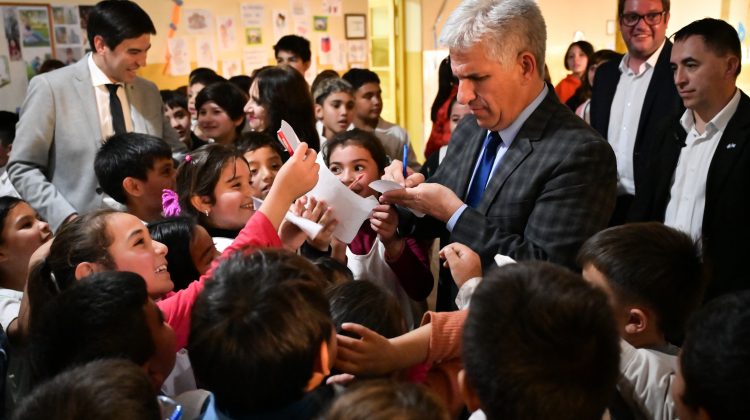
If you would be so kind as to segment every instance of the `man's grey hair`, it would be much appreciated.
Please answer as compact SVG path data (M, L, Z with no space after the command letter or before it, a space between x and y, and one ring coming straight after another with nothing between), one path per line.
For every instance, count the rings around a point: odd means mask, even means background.
M535 57L539 75L544 77L544 61L546 46L546 25L536 1L532 0L464 0L448 18L441 33L440 42L452 50L461 50L470 48L477 43L481 43L488 58L496 60L503 64L507 64L517 57L520 52L529 51Z
M346 92L353 96L354 92L352 86L349 82L341 78L330 78L324 80L318 85L313 93L314 102L322 106L326 98L333 93Z

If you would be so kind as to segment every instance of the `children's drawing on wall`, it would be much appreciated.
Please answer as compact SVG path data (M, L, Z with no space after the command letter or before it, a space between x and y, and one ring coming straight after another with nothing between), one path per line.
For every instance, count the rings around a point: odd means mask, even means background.
M328 30L328 17L326 16L314 16L313 19L313 25L314 31L319 32L327 32Z
M11 80L10 73L9 57L4 55L0 57L0 87L10 84Z
M262 32L260 27L245 27L245 33L246 45L251 46L262 44Z
M56 47L56 55L57 59L61 61L67 65L72 64L82 58L84 54L82 47L64 46L66 47Z
M212 19L212 14L210 11L203 9L189 9L183 11L184 15L184 20L188 33L206 33L211 27Z
M272 19L274 32L274 39L278 39L289 33L289 25L290 25L288 13L286 10L277 10L279 9L273 11Z
M22 47L51 47L49 16L47 7L18 7L18 18L20 26L21 34Z
M296 17L292 18L294 23L292 33L303 37L308 38L311 31L311 21L309 17Z
M240 7L241 22L244 27L251 26L262 26L263 22L264 9L264 5L260 4L256 4L242 3Z
M342 4L341 0L322 0L322 14L332 16L342 16Z
M17 11L15 7L2 7L4 26L6 39L8 44L9 57L10 61L21 61L22 59L19 24L17 17Z
M218 66L217 67L217 62L216 55L214 51L213 39L209 37L204 37L196 39L197 67L203 67L210 68L216 70Z
M320 65L326 66L331 64L331 38L327 36L323 36L320 40L318 59Z
M231 59L233 60L222 60L222 72L224 77L228 79L235 76L242 74L242 65L240 60Z
M309 4L309 0L290 0L291 10L291 15L296 16L309 17L310 15Z
M173 37L168 40L168 46L170 55L169 66L170 74L174 76L186 75L190 73L190 61L188 48L186 39L182 37Z
M237 47L237 30L234 18L230 16L219 16L217 19L217 32L220 51L224 51L235 50Z

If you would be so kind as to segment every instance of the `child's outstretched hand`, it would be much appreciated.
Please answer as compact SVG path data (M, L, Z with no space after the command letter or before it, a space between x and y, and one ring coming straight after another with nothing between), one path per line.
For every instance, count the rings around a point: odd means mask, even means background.
M337 358L334 367L340 371L358 376L371 376L389 373L399 368L396 362L400 356L389 340L368 328L354 323L343 323L341 329L357 334L363 338L359 339L337 334Z
M459 288L467 281L472 278L482 276L481 261L479 255L472 250L467 246L458 242L454 242L446 246L439 251L440 258L445 260L444 266L450 269L451 274L456 284Z
M373 209L370 219L370 224L374 232L378 234L386 249L386 256L391 259L396 259L401 254L404 244L404 240L396 235L396 229L398 225L398 216L395 210L390 205L380 204Z
M317 234L315 238L308 238L307 242L316 249L323 251L327 251L330 246L333 232L338 222L333 213L333 209L329 207L325 201L318 201L313 197L309 197L309 204L301 216L322 225L323 229Z
M311 190L317 184L319 165L316 161L317 154L313 149L309 149L307 143L300 143L290 158L280 169L274 181L272 188L280 190L288 195L290 204L294 200Z

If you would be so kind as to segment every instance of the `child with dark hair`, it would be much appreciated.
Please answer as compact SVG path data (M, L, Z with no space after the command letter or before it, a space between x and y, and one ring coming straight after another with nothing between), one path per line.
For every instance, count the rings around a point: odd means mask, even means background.
M277 44L273 46L277 65L286 65L295 69L304 76L311 64L311 52L309 40L303 37L295 35L287 35L282 37L278 40Z
M250 99L245 106L244 110L247 115L249 127L254 131L261 131L275 137L283 119L287 121L295 131L300 139L308 143L313 150L320 150L319 138L315 126L314 108L311 93L305 80L299 72L286 66L280 67L266 67L259 71L254 79L249 92Z
M354 92L354 105L353 124L357 128L375 133L385 149L387 155L392 159L403 160L403 147L408 146L408 166L418 171L421 166L410 143L408 134L404 128L384 120L381 116L383 105L381 94L380 79L376 73L371 70L352 68L341 77L351 85Z
M607 229L596 234L584 243L578 255L578 262L583 268L583 278L607 293L621 336L622 357L620 367L622 374L618 382L618 391L629 411L651 418L674 418L674 408L669 394L674 378L678 348L671 343L681 343L688 317L701 303L706 284L699 249L689 235L659 223L628 224Z
M235 142L245 125L245 116L243 108L248 99L247 94L230 82L218 82L207 86L198 93L195 102L197 113L198 125L203 135L220 144L231 144Z
M387 338L397 337L407 332L406 325L398 303L394 296L385 291L374 283L367 280L342 283L326 290L326 295L330 303L331 315L337 334L352 336L354 335L341 329L342 323L356 323L366 327Z
M569 271L551 264L535 262L508 265L489 272L474 294L463 331L463 359L465 371L459 374L459 382L470 410L482 409L489 419L601 419L618 377L619 350L617 329L606 296Z
M368 278L395 296L401 307L408 327L412 328L418 324L422 312L413 304L423 301L429 295L434 283L428 260L429 243L396 235L397 216L394 209L388 205L381 204L374 208L372 215L362 226L353 240L346 248L347 265L353 272L355 279ZM376 194L368 185L381 177L387 164L387 158L380 142L371 132L355 129L338 134L328 141L324 147L324 159L331 172L353 191L364 198Z
M200 91L211 84L226 81L226 79L216 73L214 70L206 68L199 68L192 70L189 76L188 87L188 109L194 122L197 123L197 109L195 105L196 98Z
M98 359L113 357L123 357L143 367L153 386L153 392L157 392L173 368L175 360L175 338L173 329L166 323L160 310L148 295L144 279L136 273L110 271L90 275L63 292L41 309L38 322L33 325L30 348L34 371L37 384L71 367Z
M252 77L245 75L237 75L229 78L228 82L233 84L238 87L241 91L246 93L249 92L250 87L252 83Z
M267 195L279 170L288 154L283 149L278 139L271 136L264 132L247 132L242 134L235 144L236 149L243 155L249 166L252 187L255 189L259 198L264 199Z
M168 252L166 256L167 262L167 268L174 286L174 291L185 289L196 279L207 272L212 262L219 254L214 245L211 237L203 226L197 224L193 218L181 216L179 217L172 217L153 222L148 225L149 232L153 239L167 246Z
M444 404L427 389L421 385L385 380L372 380L355 385L335 401L323 419L328 420L389 420L393 419L406 420L419 420L423 419L440 420L447 420L451 418Z
M313 262L323 274L328 281L329 285L334 286L354 281L354 276L350 269L343 263L337 259L326 256L316 258Z
M175 189L175 170L169 146L160 139L146 134L134 133L125 133L112 136L100 148L95 157L94 170L102 190L113 199L126 207L128 212L148 223L161 218L162 208L161 194L164 189Z
M330 78L321 82L313 91L313 98L315 102L316 128L320 136L321 146L325 143L326 139L331 137L350 128L352 124L354 103L352 86L342 78Z
M204 418L247 418L261 415L266 419L310 419L317 415L332 395L331 387L319 387L335 359L335 336L327 301L322 292L323 282L317 269L303 258L290 253L260 251L249 255L236 255L220 263L214 273L213 281L208 284L194 307L188 349L198 385L212 393L203 413Z
M149 379L141 367L128 360L112 358L92 361L65 371L38 387L22 400L13 417L17 420L34 420L44 418L53 418L57 420L95 419L138 420L158 420L163 418L160 411L160 407Z
M677 417L683 420L697 420L701 419L722 420L745 419L750 418L750 407L747 400L750 383L750 292L745 291L735 294L728 294L711 301L698 311L688 324L687 331L679 359L679 367L672 391Z
M9 196L20 197L18 193L10 182L6 169L6 167L15 137L16 125L18 121L18 114L7 111L0 111L0 196Z
M52 234L47 223L39 219L38 214L24 201L18 198L4 195L0 200L0 326L12 340L16 338L21 334L22 328L19 324L19 312L27 277L29 262L33 253L41 246L52 238Z
M170 90L161 90L162 101L164 105L164 114L170 125L177 133L180 140L187 146L188 150L192 150L198 146L194 146L192 141L191 118L187 103L187 97L179 92Z

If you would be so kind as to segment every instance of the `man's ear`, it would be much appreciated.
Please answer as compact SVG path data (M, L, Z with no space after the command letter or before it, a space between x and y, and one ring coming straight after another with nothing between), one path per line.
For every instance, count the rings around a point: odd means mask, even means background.
M737 56L730 55L727 60L726 76L733 79L737 77L737 70L740 65L740 60Z
M140 197L143 193L143 185L142 181L132 177L126 177L122 182L122 186L127 195L136 197Z
M88 262L82 262L77 265L74 273L76 280L79 280L98 271L98 267L97 264Z
M473 412L478 410L482 407L479 399L474 389L468 381L464 368L458 372L457 376L459 389L459 390L464 401L466 405L470 412Z
M107 48L106 43L104 39L101 35L95 35L93 39L94 43L93 48L96 53L102 53L106 46Z
M518 58L518 62L520 66L523 79L525 80L529 80L536 76L538 76L538 72L536 59L532 53L528 51L524 51L519 54Z
M642 333L648 328L649 324L649 320L647 315L642 309L633 307L628 310L628 318L627 323L625 327L625 332L632 335Z
M330 374L330 363L328 342L326 340L322 340L319 351L314 363L313 369L313 373L304 391L308 392L316 388L322 382L324 378Z

